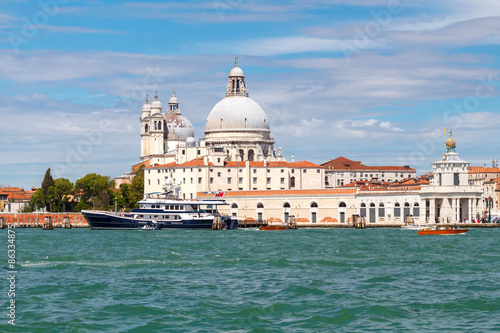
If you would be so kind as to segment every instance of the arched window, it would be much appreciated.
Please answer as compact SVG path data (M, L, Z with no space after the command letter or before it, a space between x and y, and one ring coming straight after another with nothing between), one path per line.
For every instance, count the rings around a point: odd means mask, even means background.
M405 218L410 215L410 205L407 201L404 205L404 214Z
M158 130L161 130L161 123L162 125L161 121L158 121Z
M318 206L319 205L315 202L312 202L310 206L312 208L317 208Z
M361 217L366 217L366 207L365 203L361 203L360 214Z
M148 124L145 124L145 133L148 133L149 129L149 128Z
M413 210L413 216L415 217L419 217L420 215L420 208L418 203L414 203Z
M370 207L375 207L375 204L374 203L370 203Z
M254 152L251 148L248 152L248 159L249 161L253 161L254 159Z
M396 202L395 205L394 212L394 216L395 218L399 218L401 215L400 208L400 204Z
M295 177L291 177L290 182L290 187L293 188L295 187Z
M244 157L245 153L244 155L244 151L245 150L241 149L240 148L239 153L241 161L244 161Z
M232 209L238 209L238 205L236 203L232 203L231 206Z
M264 208L264 206L260 201L257 205L257 208Z
M287 202L285 203L284 203L283 207L286 208L290 208L290 204Z
M346 203L344 202L340 202L339 205L340 208L345 208L346 207Z
M379 218L384 218L385 216L385 208L383 203L380 203L379 206Z

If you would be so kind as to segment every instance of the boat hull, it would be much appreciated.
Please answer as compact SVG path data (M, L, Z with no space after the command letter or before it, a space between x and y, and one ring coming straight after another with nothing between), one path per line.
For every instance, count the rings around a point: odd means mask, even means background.
M151 225L153 221L146 219L138 219L131 217L110 214L109 212L82 211L82 213L92 229L103 229L128 230L139 229L146 225ZM213 218L208 218L204 219L191 219L179 221L164 221L160 220L156 221L157 229L211 229L213 224ZM237 229L237 221L231 220L227 222L226 229Z
M423 229L418 232L418 235L442 235L459 234L463 234L467 232L469 230L467 229L446 229L442 230L438 229Z
M259 230L283 230L292 229L291 227L287 226L281 226L277 225L279 226L263 226L259 227Z

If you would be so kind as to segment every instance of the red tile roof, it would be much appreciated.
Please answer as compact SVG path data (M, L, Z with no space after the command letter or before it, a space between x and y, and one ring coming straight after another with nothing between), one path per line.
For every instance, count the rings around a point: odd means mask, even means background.
M340 170L373 170L394 171L416 171L415 169L408 166L367 166L363 164L359 161L354 161L341 156L335 159L329 161L320 165L327 169Z
M473 167L469 167L469 173L500 173L500 168L482 167L475 167L471 166Z
M145 165L143 166L148 167L150 165L151 161L152 160L148 160L141 162L132 166L132 170L133 172L137 172L137 171L141 165Z

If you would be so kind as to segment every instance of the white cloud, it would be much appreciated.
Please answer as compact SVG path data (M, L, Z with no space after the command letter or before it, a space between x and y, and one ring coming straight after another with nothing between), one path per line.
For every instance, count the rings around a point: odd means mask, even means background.
M57 33L73 34L77 33L88 34L124 34L126 33L107 29L99 29L86 27L68 26L60 26L47 25L43 26L40 26L40 29L49 31Z

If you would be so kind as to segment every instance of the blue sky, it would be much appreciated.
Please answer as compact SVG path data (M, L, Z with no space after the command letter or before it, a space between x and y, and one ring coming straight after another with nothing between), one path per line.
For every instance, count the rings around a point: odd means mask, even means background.
M500 8L496 1L443 0L438 3L429 1L366 0L254 1L231 0L170 2L162 1L88 1L72 0L10 1L0 0L0 128L3 135L0 151L0 184L25 187L40 186L45 170L51 166L54 178L63 177L73 181L91 172L115 177L127 172L140 158L139 116L146 94L154 95L155 90L165 105L175 87L182 113L194 124L196 139L202 138L206 119L212 108L224 95L227 76L237 55L240 66L245 72L251 98L260 104L268 116L273 137L287 159L304 160L321 163L341 155L371 165L411 165L424 174L444 151L443 127L452 128L460 156L474 165L482 165L500 157L498 130L500 126Z

